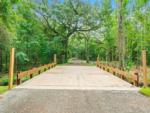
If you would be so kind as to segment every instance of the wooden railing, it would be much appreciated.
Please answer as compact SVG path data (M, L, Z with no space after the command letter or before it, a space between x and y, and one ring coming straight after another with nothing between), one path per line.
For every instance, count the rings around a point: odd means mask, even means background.
M107 64L101 63L98 59L97 61L97 67L101 68L102 69L115 75L120 77L121 79L126 80L131 83L135 85L136 86L138 86L140 81L139 82L139 78L138 73L136 73L132 74L123 70L117 68L109 65Z
M33 76L33 75L42 73L43 72L47 70L56 66L56 63L50 63L52 64L47 64L40 67L34 68L27 71L19 72L17 75L17 85L19 85L20 84L22 79L25 77L29 76L31 79Z

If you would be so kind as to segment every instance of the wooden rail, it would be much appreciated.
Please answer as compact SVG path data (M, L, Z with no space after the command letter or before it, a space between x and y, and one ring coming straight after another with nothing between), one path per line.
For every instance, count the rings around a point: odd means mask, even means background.
M130 73L123 70L117 68L109 65L107 64L101 63L98 59L97 62L97 67L98 67L106 71L111 73L120 77L121 79L126 80L131 83L135 85L136 86L140 85L139 84L139 78L138 74L134 73L135 74L130 74Z
M43 72L47 70L56 66L56 63L50 63L52 64L47 64L40 67L34 68L27 71L19 72L17 75L17 85L19 85L20 84L22 79L25 77L29 76L31 79L33 76L33 75L42 73Z

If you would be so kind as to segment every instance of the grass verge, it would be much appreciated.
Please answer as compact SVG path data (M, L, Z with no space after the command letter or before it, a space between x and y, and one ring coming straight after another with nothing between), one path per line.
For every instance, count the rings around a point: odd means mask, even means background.
M150 97L150 88L149 87L145 88L144 87L140 89L140 93L142 93L142 94Z
M8 90L8 86L0 86L0 94L1 94L7 91Z
M8 86L0 86L0 94L2 94L6 92L7 90L8 92ZM12 86L15 87L17 85Z

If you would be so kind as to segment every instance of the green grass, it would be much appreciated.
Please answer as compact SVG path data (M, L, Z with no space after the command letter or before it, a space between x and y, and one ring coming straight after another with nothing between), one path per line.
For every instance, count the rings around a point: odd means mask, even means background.
M1 94L7 91L8 90L8 86L0 86L0 94Z
M141 93L147 96L150 96L150 88L149 87L145 88L144 87L140 89L140 93Z
M6 92L7 90L8 92L8 86L0 86L0 94L2 94ZM17 85L12 86L15 87Z

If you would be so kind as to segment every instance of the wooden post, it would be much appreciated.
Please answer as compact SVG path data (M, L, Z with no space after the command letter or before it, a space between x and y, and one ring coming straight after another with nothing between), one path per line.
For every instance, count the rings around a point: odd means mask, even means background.
M8 88L9 90L13 88L13 82L14 68L14 62L15 50L16 49L12 48L10 54L10 61L9 74L9 84Z
M54 63L57 64L57 56L58 55L54 54Z
M18 74L17 77L17 85L20 85L21 81L22 80L18 78Z
M142 50L142 61L143 73L143 77L144 87L147 87L148 85L147 74L147 70L146 57L146 50Z

